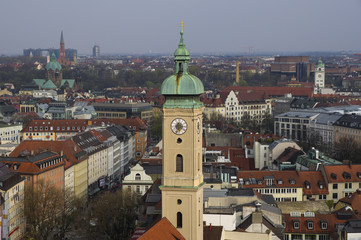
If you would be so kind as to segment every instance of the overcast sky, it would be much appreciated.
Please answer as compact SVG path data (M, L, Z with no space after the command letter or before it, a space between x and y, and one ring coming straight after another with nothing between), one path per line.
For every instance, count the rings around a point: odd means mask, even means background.
M18 0L14 1L0 1L0 54L22 54L23 48L40 48L59 47L60 33L63 29L66 48L77 48L79 54L90 54L92 48L95 43L99 44L101 53L162 53L169 54L173 52L177 46L179 39L179 23L182 18L185 24L184 35L186 46L193 53L217 53L248 52L250 47L257 52L268 51L320 51L361 50L361 1L355 0L305 0L299 1L291 0L140 0Z

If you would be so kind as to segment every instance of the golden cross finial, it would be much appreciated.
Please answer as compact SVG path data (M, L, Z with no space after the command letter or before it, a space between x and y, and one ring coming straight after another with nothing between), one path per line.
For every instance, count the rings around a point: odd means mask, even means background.
M180 23L181 31L182 33L183 31L184 23L182 19Z

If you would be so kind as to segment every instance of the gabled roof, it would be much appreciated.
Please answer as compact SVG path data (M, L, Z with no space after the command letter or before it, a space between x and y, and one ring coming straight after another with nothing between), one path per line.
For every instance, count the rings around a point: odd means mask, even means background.
M171 223L165 216L161 220L156 223L149 229L139 238L137 239L142 240L153 240L158 239L177 240L181 240L185 239L182 235Z

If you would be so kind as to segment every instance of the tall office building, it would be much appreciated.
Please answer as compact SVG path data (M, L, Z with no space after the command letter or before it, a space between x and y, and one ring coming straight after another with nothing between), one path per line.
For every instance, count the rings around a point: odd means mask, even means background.
M94 45L93 50L93 56L94 58L98 58L100 55L100 49L99 45Z

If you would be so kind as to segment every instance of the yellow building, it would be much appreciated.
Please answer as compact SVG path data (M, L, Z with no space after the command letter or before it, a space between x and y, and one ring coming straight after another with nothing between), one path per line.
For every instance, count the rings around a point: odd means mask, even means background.
M186 239L193 240L203 239L203 189L202 154L202 116L204 105L200 100L200 96L204 91L203 84L199 79L188 72L188 63L190 59L189 51L185 47L183 39L183 30L181 30L181 37L178 49L174 52L175 62L175 73L163 81L161 88L161 92L165 97L165 102L163 105L163 175L162 184L160 188L162 192L162 217L166 217Z

